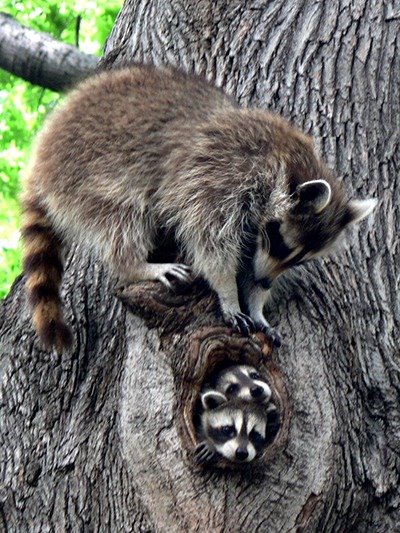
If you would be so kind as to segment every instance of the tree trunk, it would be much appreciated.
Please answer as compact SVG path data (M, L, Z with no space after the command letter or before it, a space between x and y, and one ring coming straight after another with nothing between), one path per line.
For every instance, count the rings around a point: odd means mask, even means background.
M283 284L268 315L283 334L284 346L271 355L261 337L241 338L219 323L215 299L198 283L189 293L172 295L155 283L143 283L117 292L117 300L106 272L77 249L69 254L64 286L67 314L77 340L74 352L59 358L38 349L26 307L22 280L18 280L4 303L1 323L3 391L0 442L2 525L6 531L249 531L372 532L397 531L400 527L400 388L398 343L400 275L398 265L400 219L399 154L400 78L399 11L394 3L362 0L332 2L199 0L127 1L108 42L104 63L107 67L128 60L177 65L205 75L236 96L242 104L266 107L281 114L314 136L316 145L355 196L380 198L376 215L347 236L347 244L334 256L297 269L297 275ZM233 360L245 357L266 367L282 414L282 427L263 459L248 470L198 470L191 459L195 440L191 410L204 375L224 356Z
M88 75L96 66L99 59L95 56L83 53L73 46L58 41L47 34L36 31L21 25L9 15L0 12L0 68L20 77L33 84L56 91L64 91Z

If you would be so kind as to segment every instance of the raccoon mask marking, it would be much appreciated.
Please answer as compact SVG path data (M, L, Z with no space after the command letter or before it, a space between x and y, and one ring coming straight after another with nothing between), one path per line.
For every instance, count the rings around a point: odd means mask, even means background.
M263 308L269 297L269 289L277 277L292 267L327 254L340 239L348 226L368 216L376 206L376 200L347 201L343 192L335 181L330 185L326 180L318 179L292 186L291 205L280 218L267 221L261 229L253 228L251 233L254 237L242 248L242 259L238 282L241 308L253 321L252 329L262 331L272 338L275 345L280 345L280 338L277 332L271 328L263 313Z
M332 188L326 180L318 179L298 185L292 196L294 203L281 220L272 220L267 223L262 233L264 239L263 246L269 252L264 264L264 269L260 268L261 272L255 272L256 281L266 288L270 286L275 278L289 268L304 262L327 254L340 239L348 225L368 216L376 206L376 200L352 201L344 201L338 193L334 196L332 192Z
M238 463L250 462L264 449L266 442L267 412L266 407L258 403L239 400L229 401L225 395L216 391L208 391L201 394L203 411L200 417L200 423L199 432L201 440L195 451L196 461L200 463L211 462L220 456L233 462Z
M231 365L218 373L212 380L210 384L211 389L224 394L229 400L234 399L238 399L246 401L253 401L265 404L269 402L272 394L269 386L265 380L254 367L247 365Z
M331 186L324 180L314 180L298 186L293 194L294 200L293 206L279 225L278 233L282 244L276 249L271 243L273 239L273 228L267 224L266 233L270 241L270 255L281 262L279 272L283 271L301 262L325 255L342 236L348 225L368 216L376 206L376 200L352 201L344 201L337 192L333 195Z

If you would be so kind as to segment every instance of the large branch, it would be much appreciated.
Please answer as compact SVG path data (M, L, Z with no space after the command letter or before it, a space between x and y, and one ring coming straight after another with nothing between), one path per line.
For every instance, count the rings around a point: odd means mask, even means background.
M35 31L20 24L9 15L0 12L0 68L5 70L32 83L56 91L64 91L94 70L99 59L92 55L83 53L73 46L58 41L47 34Z

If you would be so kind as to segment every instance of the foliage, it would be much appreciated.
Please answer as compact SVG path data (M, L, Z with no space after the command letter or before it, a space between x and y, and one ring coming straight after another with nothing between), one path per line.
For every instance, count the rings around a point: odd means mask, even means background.
M31 142L34 136L49 111L61 97L57 93L34 86L0 69L0 298L5 296L12 282L21 270L21 258L18 229L20 216L18 197L20 189L20 179L28 162ZM77 27L79 26L79 48L85 52L100 55L106 39L112 27L123 0L109 0L105 3L96 3L92 0L65 0L61 2L54 0L27 0L22 3L14 0L2 0L0 9L16 18L20 23L36 30L46 32L58 39L70 44L76 44Z

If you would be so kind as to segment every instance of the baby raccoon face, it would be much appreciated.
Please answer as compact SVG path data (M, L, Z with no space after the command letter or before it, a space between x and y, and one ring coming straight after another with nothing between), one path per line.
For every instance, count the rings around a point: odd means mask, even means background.
M231 402L226 396L215 391L210 391L202 394L202 402L205 409L201 418L202 429L209 446L219 454L230 461L241 463L252 461L261 451L265 446L266 438L267 417L265 408L258 404L236 400Z
M213 385L213 389L224 394L229 399L240 399L246 401L255 401L261 403L268 403L271 397L271 389L255 368L248 365L233 365L221 371L217 376Z

